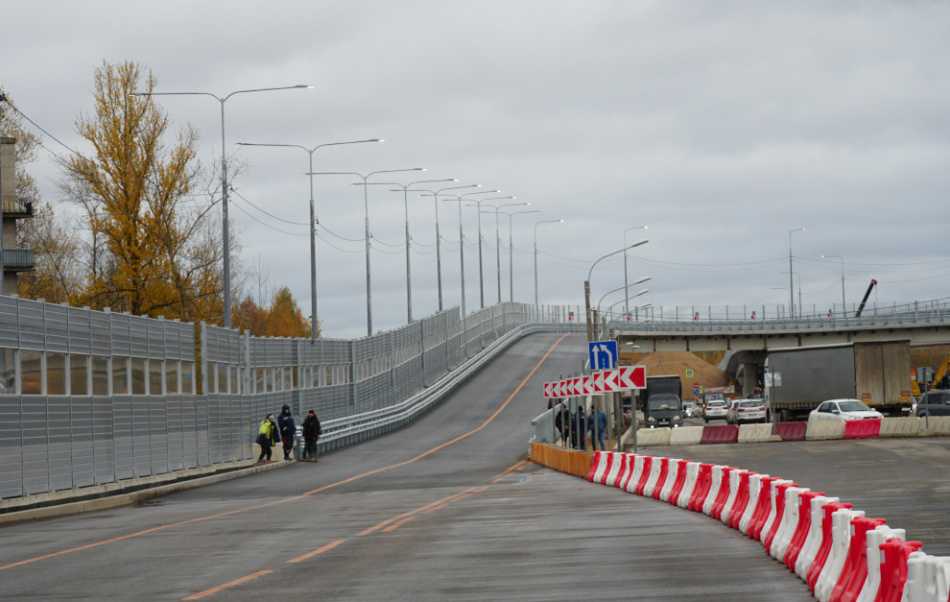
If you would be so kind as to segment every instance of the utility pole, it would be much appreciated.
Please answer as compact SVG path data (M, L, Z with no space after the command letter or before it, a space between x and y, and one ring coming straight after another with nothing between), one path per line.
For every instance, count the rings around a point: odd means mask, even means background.
M0 133L0 295L4 295L5 283L5 270L3 252L3 183L2 172L3 168L2 151L2 133ZM6 96L0 93L0 125L3 121L3 105L6 101Z

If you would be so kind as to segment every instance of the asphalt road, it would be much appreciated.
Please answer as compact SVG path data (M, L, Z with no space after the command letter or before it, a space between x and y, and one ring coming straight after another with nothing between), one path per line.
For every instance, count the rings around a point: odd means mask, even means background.
M140 506L0 527L0 597L5 599L228 600L578 600L811 600L806 586L763 552L760 545L707 517L539 467L526 460L531 419L544 409L540 384L577 370L587 351L584 336L535 335L517 343L447 400L408 428L325 456L317 464L300 464L157 499Z

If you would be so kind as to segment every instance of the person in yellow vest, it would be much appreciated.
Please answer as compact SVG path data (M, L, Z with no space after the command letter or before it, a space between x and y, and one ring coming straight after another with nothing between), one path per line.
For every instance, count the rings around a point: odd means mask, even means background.
M259 431L256 441L261 448L261 452L257 462L263 463L266 457L267 462L271 460L272 448L279 441L278 432L273 413L269 413L260 424Z

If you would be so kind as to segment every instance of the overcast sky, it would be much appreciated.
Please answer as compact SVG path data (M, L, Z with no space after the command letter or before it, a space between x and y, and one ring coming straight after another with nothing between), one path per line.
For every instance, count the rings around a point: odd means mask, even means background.
M843 258L848 305L859 302L872 277L880 283L871 300L881 304L948 297L950 202L950 2L833 2L314 1L313 2L27 2L5 3L0 41L0 82L22 112L55 137L80 151L90 150L75 134L74 119L93 108L93 72L103 62L141 62L158 78L158 91L201 91L222 95L245 89L312 84L314 89L237 95L226 103L228 152L237 152L249 166L234 182L231 216L243 244L240 260L251 267L260 255L269 268L269 288L288 285L306 315L310 314L307 153L296 149L235 147L236 142L315 145L373 138L387 142L322 148L314 153L315 171L359 172L425 167L429 171L374 175L372 182L454 178L501 192L472 198L516 197L487 204L526 202L541 212L514 216L514 300L534 302L534 235L537 231L539 297L542 304L583 304L583 283L594 260L645 237L650 242L628 253L629 281L650 275L649 293L636 300L659 308L760 307L789 303L789 240L794 254L795 294L807 310L841 306L841 260L820 260L822 254ZM352 176L316 176L319 313L327 337L354 337L366 334L366 283L363 192ZM374 330L395 328L407 322L404 195L373 185L369 188ZM434 202L409 194L413 317L420 318L437 310ZM176 128L191 123L202 133L200 157L206 166L221 155L220 105L208 96L159 98ZM457 203L440 202L444 306L461 302ZM477 209L463 210L467 311L479 306ZM498 301L495 216L482 213L485 304ZM624 283L622 254L599 262L591 280L593 302ZM44 199L56 204L58 172L49 153L28 168L38 177ZM502 299L508 300L508 218L501 216ZM603 307L624 299L620 290L606 297ZM65 150L44 136L45 148L61 154Z

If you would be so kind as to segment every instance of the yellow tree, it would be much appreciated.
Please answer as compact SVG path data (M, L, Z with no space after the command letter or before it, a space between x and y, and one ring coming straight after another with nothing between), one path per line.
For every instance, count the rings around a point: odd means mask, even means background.
M310 327L307 320L287 287L283 287L275 293L271 306L266 312L264 332L266 336L289 337L310 337Z
M214 202L191 197L196 188L200 168L195 153L198 135L190 126L183 129L172 143L165 142L170 120L149 96L131 96L136 92L151 92L156 84L154 76L132 61L113 65L105 62L95 72L94 112L77 118L77 132L93 147L90 156L72 154L60 161L67 177L60 189L85 210L90 236L87 282L71 298L71 302L100 308L107 306L137 314L170 316L192 321L205 319L220 320L220 304L214 303L221 291L217 231L209 218Z

